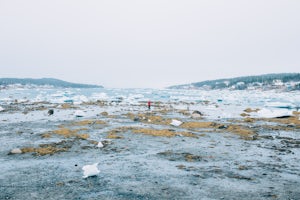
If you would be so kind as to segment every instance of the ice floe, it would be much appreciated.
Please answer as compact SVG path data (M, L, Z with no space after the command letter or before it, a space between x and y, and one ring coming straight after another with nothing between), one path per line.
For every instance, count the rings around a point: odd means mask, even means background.
M175 126L180 126L183 122L180 121L175 119L172 119L172 122L169 124Z
M21 154L22 152L22 150L18 148L15 148L11 150L10 153L13 154Z
M91 165L86 165L82 167L83 173L83 178L86 178L91 176L95 176L99 174L100 172L99 168L98 170L98 164L100 163L95 163Z
M82 110L79 110L75 111L74 115L77 117L84 117L85 115L85 114Z
M280 109L272 109L262 108L262 109L257 112L258 113L252 114L257 117L267 118L271 118L287 116L292 116L292 110Z
M97 147L99 148L103 148L104 146L102 142L100 142L102 141L98 142Z

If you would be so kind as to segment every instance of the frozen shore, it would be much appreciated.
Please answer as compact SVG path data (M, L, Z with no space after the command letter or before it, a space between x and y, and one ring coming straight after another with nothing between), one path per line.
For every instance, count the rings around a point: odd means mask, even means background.
M4 110L0 114L0 136L1 140L0 155L0 167L2 171L0 178L0 199L299 199L300 169L300 129L299 112L287 110L282 118L264 117L266 110L260 108L203 101L197 103L185 101L176 104L168 102L154 101L152 109L148 111L144 101L137 101L133 104L129 103L106 101L102 100L75 104L40 102L33 103L17 102L2 106ZM82 166L98 163L100 173L96 176L83 178ZM196 109L202 111L204 115L194 119L192 113ZM55 114L48 116L48 109L53 109ZM79 109L84 117L75 117ZM175 126L170 124L173 120L181 121ZM12 153L13 148L21 150ZM98 146L101 141L102 146Z

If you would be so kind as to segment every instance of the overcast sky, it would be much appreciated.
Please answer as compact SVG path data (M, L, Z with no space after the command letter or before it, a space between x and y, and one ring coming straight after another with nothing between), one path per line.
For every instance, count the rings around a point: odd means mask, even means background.
M147 0L42 0L0 0L0 77L25 77L32 78L51 77L73 82L101 84L105 87L144 87L161 88L172 85L203 81L205 80L271 73L292 72L300 72L300 0Z

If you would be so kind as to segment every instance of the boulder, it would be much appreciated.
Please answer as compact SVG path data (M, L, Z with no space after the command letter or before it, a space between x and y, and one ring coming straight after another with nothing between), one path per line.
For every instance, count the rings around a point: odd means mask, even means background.
M192 116L191 114L192 118L200 118L204 115L199 111L193 111Z
M53 115L54 114L54 110L53 109L49 109L51 110L48 110L48 115Z

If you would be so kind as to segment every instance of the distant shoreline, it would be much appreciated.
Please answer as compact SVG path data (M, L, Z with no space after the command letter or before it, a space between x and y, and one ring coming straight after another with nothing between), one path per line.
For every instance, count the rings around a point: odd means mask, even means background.
M0 89L3 88L8 87L13 85L17 87L18 88L26 86L37 87L37 86L42 87L53 87L72 88L103 88L103 86L97 85L88 84L74 83L69 82L57 79L51 78L31 79L33 78L0 78Z

